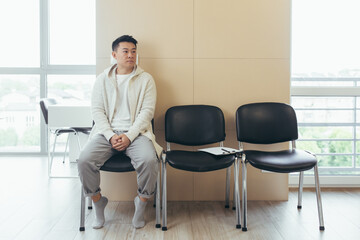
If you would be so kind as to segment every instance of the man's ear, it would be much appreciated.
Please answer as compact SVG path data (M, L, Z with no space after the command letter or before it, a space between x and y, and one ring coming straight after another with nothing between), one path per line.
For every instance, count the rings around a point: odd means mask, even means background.
M117 55L115 51L112 52L112 56L115 60Z

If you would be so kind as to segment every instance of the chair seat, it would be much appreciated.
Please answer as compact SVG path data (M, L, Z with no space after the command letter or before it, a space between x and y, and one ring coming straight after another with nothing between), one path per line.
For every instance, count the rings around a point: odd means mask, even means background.
M311 154L305 151L296 149L294 150L289 150L273 152L268 152L249 150L244 151L246 158L252 166L264 170L276 172L285 173L305 171L310 169L314 167L317 163L317 159Z
M194 152L190 151L173 150L166 153L166 159L170 166L179 169L196 172L204 172L217 170L229 167L233 164L235 157L234 155L219 155L219 156L199 151Z
M120 153L113 156L108 160L104 163L104 165L99 169L103 171L116 172L126 172L135 171L132 164L131 163L131 159L123 153Z
M60 128L56 129L52 131L53 133L58 135L66 133L74 133L75 131L75 129L71 128Z

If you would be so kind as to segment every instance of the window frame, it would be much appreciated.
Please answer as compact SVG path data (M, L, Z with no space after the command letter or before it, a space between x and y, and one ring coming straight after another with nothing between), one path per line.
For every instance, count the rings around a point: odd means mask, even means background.
M49 0L39 0L40 8L39 12L40 16L39 20L40 30L40 67L0 67L0 74L8 74L10 75L15 74L20 75L31 74L40 75L40 98L47 98L47 75L51 74L64 75L96 75L96 65L53 65L49 64ZM40 152L0 152L0 155L46 155L48 152L48 134L46 125L40 110Z

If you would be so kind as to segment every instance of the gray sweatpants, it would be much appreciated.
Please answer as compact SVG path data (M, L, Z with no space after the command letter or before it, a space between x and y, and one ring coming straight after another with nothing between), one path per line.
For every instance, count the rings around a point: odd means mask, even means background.
M94 196L100 192L100 175L99 168L112 156L119 153L117 150L113 149L111 145L102 134L96 134L91 138L82 151L78 160L78 168L80 179L82 183L84 192L86 196ZM151 140L144 136L141 135L134 139L134 140L125 151L125 153L131 160L133 166L137 173L138 195L144 198L150 198L154 193L157 179L158 169L158 160L155 149ZM116 134L120 135L122 132L117 131Z

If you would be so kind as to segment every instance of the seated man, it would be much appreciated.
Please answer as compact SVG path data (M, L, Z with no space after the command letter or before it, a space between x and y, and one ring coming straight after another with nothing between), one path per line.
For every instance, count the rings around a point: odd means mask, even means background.
M86 196L91 196L94 203L96 218L93 228L97 229L103 227L105 221L104 212L108 199L100 194L100 176L99 169L110 157L122 151L129 157L137 174L138 194L134 199L135 211L132 221L134 228L142 228L145 224L144 213L147 200L154 194L158 171L158 157L163 149L155 141L152 129L151 120L153 119L156 101L156 87L152 76L136 65L137 41L131 36L125 35L116 39L112 44L112 55L117 63L100 74L97 78L93 88L91 108L95 124L90 135L90 139L79 156L78 165L79 176L83 186L83 190Z

